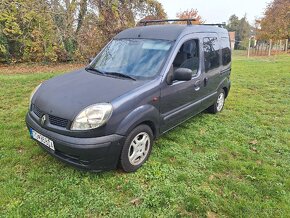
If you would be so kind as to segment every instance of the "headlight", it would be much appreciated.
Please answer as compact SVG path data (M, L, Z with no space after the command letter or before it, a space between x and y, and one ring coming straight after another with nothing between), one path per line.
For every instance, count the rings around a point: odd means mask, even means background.
M72 124L71 129L72 130L87 130L96 128L101 126L106 123L109 119L112 113L113 109L112 105L108 103L102 103L100 104L95 104L88 107L83 110L77 115Z
M31 107L31 102L34 95L39 88L42 84L41 82L31 93L29 103L29 110Z

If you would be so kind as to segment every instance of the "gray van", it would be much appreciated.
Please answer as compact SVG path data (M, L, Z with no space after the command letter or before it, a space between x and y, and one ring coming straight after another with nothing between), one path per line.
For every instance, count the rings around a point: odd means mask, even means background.
M210 113L216 113L222 110L230 89L231 55L229 36L227 30L220 26L212 25L192 25L191 20L187 20L187 25L145 25L149 23L161 22L157 21L145 21L143 26L127 29L116 35L90 63L86 68L52 78L37 86L31 95L29 110L26 117L26 121L31 137L39 143L47 152L65 162L81 168L97 171L114 169L118 166L127 172L133 172L143 165L150 155L154 139L191 117L207 109ZM172 20L161 20L164 22Z

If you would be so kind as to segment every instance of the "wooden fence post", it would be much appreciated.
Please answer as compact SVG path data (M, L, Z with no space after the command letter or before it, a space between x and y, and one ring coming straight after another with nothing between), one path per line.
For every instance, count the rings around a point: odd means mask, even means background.
M285 45L286 43L285 47L285 51L287 54L288 50L288 39L286 39Z
M250 55L250 48L251 42L251 38L249 38L248 49L247 55L248 59Z
M255 51L255 55L257 55L257 41L258 40L254 39L254 45Z
M272 55L271 54L272 44L272 39L270 39L270 43L269 47L268 56Z

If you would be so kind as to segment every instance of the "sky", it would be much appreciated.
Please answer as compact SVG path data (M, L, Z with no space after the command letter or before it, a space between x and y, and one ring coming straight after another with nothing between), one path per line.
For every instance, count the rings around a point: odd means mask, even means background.
M267 5L272 0L158 0L163 6L169 18L176 18L176 13L182 11L193 8L198 10L200 16L208 23L218 23L227 22L229 17L233 14L235 14L240 18L246 14L250 24L254 24L255 18L261 17Z

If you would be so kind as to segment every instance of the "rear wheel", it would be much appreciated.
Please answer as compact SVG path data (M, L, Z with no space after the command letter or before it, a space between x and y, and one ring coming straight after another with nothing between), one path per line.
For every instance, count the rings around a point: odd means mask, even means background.
M207 110L211 113L215 114L216 113L221 112L224 106L225 100L225 92L223 89L219 91L217 98L214 104L210 106Z
M148 159L152 149L153 139L153 135L152 131L150 127L146 125L140 125L131 131L129 135L127 137L124 144L121 155L120 161L120 165L122 169L126 172L133 172L140 168L144 163Z

